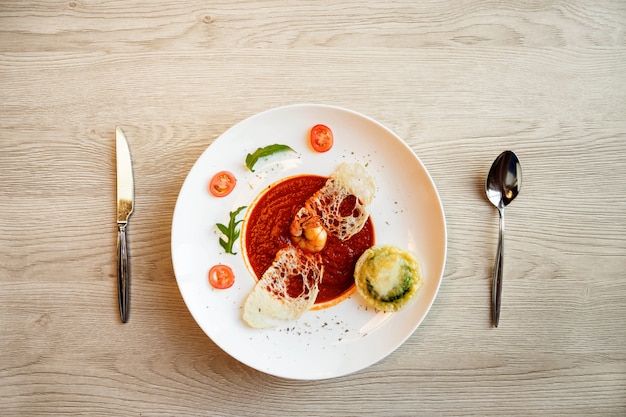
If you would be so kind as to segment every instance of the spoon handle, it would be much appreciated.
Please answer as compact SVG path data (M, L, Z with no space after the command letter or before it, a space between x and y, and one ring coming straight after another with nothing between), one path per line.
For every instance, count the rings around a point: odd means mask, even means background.
M492 297L492 313L493 323L495 327L498 327L499 321L501 303L502 283L503 257L503 246L505 222L504 221L504 209L502 208L498 210L499 212L500 223L499 230L499 237L494 270Z

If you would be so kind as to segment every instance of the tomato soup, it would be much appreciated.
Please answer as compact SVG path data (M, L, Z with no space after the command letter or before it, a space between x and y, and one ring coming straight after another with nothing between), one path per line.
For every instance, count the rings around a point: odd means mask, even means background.
M301 175L287 178L270 186L256 201L248 212L243 227L243 251L248 265L258 280L271 265L278 251L291 243L289 228L296 213L313 194L323 187L327 179L326 177L311 175ZM323 277L315 304L318 309L327 307L341 301L354 291L354 267L361 254L375 243L374 228L370 217L360 232L343 242L329 233L325 247L320 253L324 269Z

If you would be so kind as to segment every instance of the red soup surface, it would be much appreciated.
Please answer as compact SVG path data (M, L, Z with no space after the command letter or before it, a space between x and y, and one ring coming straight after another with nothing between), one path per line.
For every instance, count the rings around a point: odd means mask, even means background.
M323 187L328 178L314 175L301 175L287 178L270 186L257 200L244 223L244 252L249 264L258 280L271 265L278 251L291 243L289 228L296 213L313 194ZM329 233L325 247L320 253L324 267L324 273L315 304L318 309L328 307L341 301L354 291L354 279L353 275L355 263L364 251L374 245L375 239L372 221L369 217L362 230L351 238L343 242ZM346 212L351 212L354 201L347 201Z

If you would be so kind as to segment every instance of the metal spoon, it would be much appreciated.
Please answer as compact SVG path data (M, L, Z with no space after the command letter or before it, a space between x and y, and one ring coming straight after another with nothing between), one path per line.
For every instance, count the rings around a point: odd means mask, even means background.
M504 221L504 209L518 194L521 187L522 172L520 163L516 155L511 151L503 151L496 159L492 165L487 178L486 185L486 193L489 200L498 210L500 219L499 236L494 272L492 295L492 315L494 327L498 327L501 303L502 283L503 253L503 243L505 222Z

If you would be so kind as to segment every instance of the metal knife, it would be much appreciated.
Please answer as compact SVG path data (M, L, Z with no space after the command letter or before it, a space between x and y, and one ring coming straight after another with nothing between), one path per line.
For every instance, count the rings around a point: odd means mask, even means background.
M124 324L128 321L129 311L130 283L130 270L128 258L128 250L126 234L129 217L133 211L134 189L134 184L131 159L128 143L125 135L120 127L116 127L116 154L117 176L117 217L118 239L117 243L118 273L118 297L121 320Z

